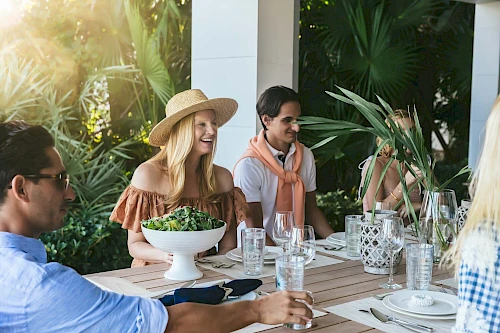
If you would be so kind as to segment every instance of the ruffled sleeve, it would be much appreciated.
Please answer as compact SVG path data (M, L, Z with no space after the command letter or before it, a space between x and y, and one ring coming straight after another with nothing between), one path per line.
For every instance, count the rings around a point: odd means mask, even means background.
M224 215L220 218L229 224L227 225L237 226L241 221L245 221L247 218L251 216L249 208L244 195L240 188L235 187L233 191L229 192L221 198L221 210Z
M143 220L158 216L164 215L166 212L164 201L165 201L165 196L154 192L150 192L138 189L130 185L125 190L120 197L110 217L110 220L121 223L123 228L137 232L141 232L140 222Z

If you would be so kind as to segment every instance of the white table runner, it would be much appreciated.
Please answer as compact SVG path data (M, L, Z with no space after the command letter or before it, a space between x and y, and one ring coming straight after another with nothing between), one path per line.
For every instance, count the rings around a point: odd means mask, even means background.
M458 281L454 278L450 278L442 280L438 281L433 282L437 284L441 284L454 288L458 288Z
M258 279L261 278L275 275L275 265L264 265L263 269L263 273L261 275L253 276L245 275L243 272L243 264L229 259L224 255L220 255L216 256L212 256L205 258L212 261L221 262L227 264L231 264L235 263L234 267L223 269L225 268L213 268L211 263L204 263L198 262L197 265L204 268L224 274L236 279L250 278L254 278ZM316 254L315 259L304 268L308 269L342 263L343 261L336 259Z
M253 324L239 330L233 332L240 333L247 333L258 332L263 331L282 326L281 324L275 325L270 325L258 323ZM327 313L314 309L313 308L313 313L314 317L313 318L321 317L322 316L327 315ZM291 330L290 328L290 332L294 332ZM314 319L313 322L314 324Z
M398 313L388 309L383 305L382 301L370 297L363 299L354 301L347 303L324 308L324 310L362 324L390 333L410 332L410 330L406 330L399 325L390 323L386 324L379 321L370 314L359 311L360 310L368 310L371 308L375 308L384 314L392 316L396 318L431 327L434 329L433 333L450 333L452 328L455 323L455 319L447 320L432 320L416 318Z

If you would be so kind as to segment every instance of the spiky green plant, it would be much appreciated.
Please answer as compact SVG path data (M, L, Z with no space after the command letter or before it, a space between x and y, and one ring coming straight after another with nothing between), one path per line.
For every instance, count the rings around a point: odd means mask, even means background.
M338 87L345 96L330 92L325 93L338 100L355 107L371 125L365 126L353 122L317 117L301 117L299 124L304 128L315 131L320 131L319 137L324 138L311 148L317 148L342 136L358 132L364 132L382 138L374 153L375 157L387 143L395 151L383 169L376 190L378 192L382 184L383 179L389 167L395 159L399 162L396 166L403 189L403 197L395 208L404 203L409 211L410 218L414 221L418 231L418 219L408 196L415 186L421 185L426 191L439 191L445 188L455 178L471 171L466 165L455 175L441 184L436 183L434 175L435 162L429 163L429 153L427 149L417 113L413 112L411 117L415 124L414 128L408 129L398 126L393 119L395 114L390 105L377 95L380 105L369 102L351 91ZM405 166L414 176L418 178L412 166L419 168L423 175L416 183L409 188L406 185L403 172ZM361 196L364 197L371 181L376 161L374 157L370 163L367 170Z

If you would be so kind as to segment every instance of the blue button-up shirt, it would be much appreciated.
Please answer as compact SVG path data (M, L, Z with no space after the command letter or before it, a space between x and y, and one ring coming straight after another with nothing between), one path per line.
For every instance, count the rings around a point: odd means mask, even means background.
M124 296L119 294L102 290L81 276L72 269L56 263L47 263L47 256L43 243L39 240L5 232L0 232L0 332L149 332L164 332L168 321L168 312L160 301L137 297Z

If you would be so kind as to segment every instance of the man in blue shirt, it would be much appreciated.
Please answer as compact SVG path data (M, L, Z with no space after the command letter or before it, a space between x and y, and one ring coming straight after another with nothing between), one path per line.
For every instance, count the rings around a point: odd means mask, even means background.
M85 279L72 269L56 263L48 263L44 245L38 238L42 232L55 230L61 227L69 204L75 197L60 156L54 146L54 140L42 126L31 126L23 122L0 122L0 332L209 332L223 332L235 330L255 322L274 324L289 322L306 324L301 317L312 318L312 312L296 298L312 302L305 292L281 292L253 301L245 301L215 306L191 303L185 303L165 308L160 301L138 297L130 297L102 290Z

